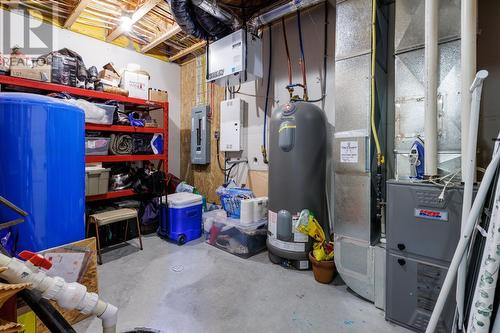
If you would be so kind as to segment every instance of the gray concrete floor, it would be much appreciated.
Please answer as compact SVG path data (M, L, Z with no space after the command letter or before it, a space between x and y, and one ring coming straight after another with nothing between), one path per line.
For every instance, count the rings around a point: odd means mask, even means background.
M410 332L385 321L383 312L375 308L373 304L359 298L350 292L345 285L323 285L315 282L311 271L304 272L286 269L270 263L265 252L248 259L242 259L215 248L199 240L180 247L166 242L155 236L149 236L144 238L144 251L139 251L129 245L104 253L104 265L99 267L100 297L120 307L118 330L122 332L138 327L154 328L166 332L381 332ZM78 333L93 333L101 331L100 320L92 318L78 324L75 328Z

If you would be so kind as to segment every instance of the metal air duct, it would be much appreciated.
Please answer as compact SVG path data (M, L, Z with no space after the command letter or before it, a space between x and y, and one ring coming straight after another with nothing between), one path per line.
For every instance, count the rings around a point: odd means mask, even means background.
M259 28L259 27L270 23L284 16L295 12L301 9L315 5L323 2L326 0L294 0L282 5L264 12L263 14L258 15L251 18L249 22L249 26L255 29Z

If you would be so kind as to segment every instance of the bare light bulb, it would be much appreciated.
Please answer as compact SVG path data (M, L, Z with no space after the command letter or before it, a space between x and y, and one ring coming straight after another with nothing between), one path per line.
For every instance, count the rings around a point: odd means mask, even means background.
M132 19L128 16L122 16L121 19L121 23L120 25L123 30L127 32L131 30L132 28Z

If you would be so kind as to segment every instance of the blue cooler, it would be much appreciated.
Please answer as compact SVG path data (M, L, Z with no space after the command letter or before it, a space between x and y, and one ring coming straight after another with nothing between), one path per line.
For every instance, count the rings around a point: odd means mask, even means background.
M165 205L162 205L162 215L159 235L161 236L177 242L178 246L187 242L201 237L202 233L202 211L203 199L201 195L194 194L192 193L182 192L168 195L167 200L168 210Z

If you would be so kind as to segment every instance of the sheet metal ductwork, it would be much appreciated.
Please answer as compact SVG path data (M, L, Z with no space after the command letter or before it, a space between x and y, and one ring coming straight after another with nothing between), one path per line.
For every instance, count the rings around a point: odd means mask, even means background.
M387 96L387 46L388 36L387 7L383 5L377 8L377 44L374 51L372 44L372 29L373 4L372 0L349 0L336 3L335 100L334 169L334 180L335 184L334 203L335 262L339 273L348 286L359 295L375 303L379 307L383 307L384 298L385 250L378 242L381 234L381 224L377 217L376 201L377 159L375 145L370 125L372 97L375 105L375 123L383 149L385 149ZM374 75L376 88L372 96L371 90L372 54L376 49L376 60Z
M394 38L395 70L395 135L394 139L395 165L395 179L407 178L410 174L410 167L408 156L411 146L417 135L424 135L424 106L425 102L424 65L424 36L425 0L399 0L395 6L395 34ZM439 47L437 94L438 104L438 139L437 144L438 168L442 174L450 173L460 168L461 160L461 127L460 120L461 110L460 94L461 86L460 75L461 71L460 58L460 0L451 0L449 1L440 1L439 8L438 49Z
M197 38L207 40L218 39L228 34L232 31L232 25L235 21L235 19L231 19L231 15L219 8L212 5L211 7L201 6L202 3L206 3L206 1L200 0L171 0L170 4L175 20L185 33Z
M316 5L325 1L326 0L294 0L274 8L274 4L267 8L270 10L264 10L262 14L257 15L251 18L249 22L249 26L255 29L257 29L262 26L270 23L290 14L302 9L312 6Z

